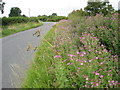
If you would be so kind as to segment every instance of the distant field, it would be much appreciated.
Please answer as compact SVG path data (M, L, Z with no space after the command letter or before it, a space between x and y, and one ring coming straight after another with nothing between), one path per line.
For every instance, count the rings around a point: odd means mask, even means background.
M8 17L3 17L2 19L1 17L2 23L2 25L0 31L0 38L3 37L13 34L18 32L27 30L33 28L37 27L43 24L42 23L37 17L29 17L31 18L27 17L10 17L6 18Z
M43 22L30 22L26 23L19 23L5 26L2 26L2 29L0 33L1 33L0 37L4 37L15 33L27 30L33 28L37 27L43 24L41 23Z

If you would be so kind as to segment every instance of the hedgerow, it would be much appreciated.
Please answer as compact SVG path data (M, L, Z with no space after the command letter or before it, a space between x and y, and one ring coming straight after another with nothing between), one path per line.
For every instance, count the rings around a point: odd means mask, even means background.
M38 22L39 19L36 17L30 17L32 18L26 17L7 17L9 18L3 17L2 20L2 24L3 26L8 25L16 24L17 23L21 23L34 22Z

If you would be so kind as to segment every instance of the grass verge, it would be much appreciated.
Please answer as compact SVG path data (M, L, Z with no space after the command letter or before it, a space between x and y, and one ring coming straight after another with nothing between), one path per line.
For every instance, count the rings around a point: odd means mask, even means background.
M72 17L72 21L71 19L67 20L63 20L53 27L53 28L43 39L43 41L38 50L35 57L34 62L27 74L27 77L22 87L27 88L117 88L120 84L118 81L119 77L118 72L119 74L118 65L118 50L119 46L118 42L119 42L117 39L119 35L119 32L117 28L117 18L116 20L112 19L109 19L112 17L104 17L101 15L97 15L93 17L79 17L81 16ZM117 17L117 14L113 14L112 18L113 17ZM112 49L115 48L117 49Z
M51 58L52 56L53 55L51 49L52 51L51 47L53 46L49 43L52 43L49 41L52 41L54 39L55 35L54 31L55 31L56 26L54 26L43 39L42 43L41 44L38 49L38 50L34 59L34 62L31 67L28 71L27 74L27 78L26 78L24 83L23 83L22 87L27 88L37 87L35 88L43 87L49 87L49 85L47 86L46 83L45 85L43 81L45 81L42 79L46 79L46 82L48 83L51 81L47 81L47 80L49 77L47 70L47 69L52 63L50 59L53 59ZM35 82L34 84L32 83ZM42 84L37 84L40 83ZM52 80L52 77L51 78Z
M42 22L37 23L35 22L30 22L26 23L19 23L11 25L6 26L2 26L2 30L0 30L0 38L13 34L19 32L27 30L33 28L37 27L43 24L42 23Z

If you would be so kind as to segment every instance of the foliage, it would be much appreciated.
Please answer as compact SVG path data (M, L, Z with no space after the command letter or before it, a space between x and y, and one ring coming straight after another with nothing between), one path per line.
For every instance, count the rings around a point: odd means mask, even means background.
M79 10L73 10L68 16L69 20L71 17L71 19L77 16L79 17L82 16L88 16L89 14L81 9Z
M117 21L118 17L118 13L104 17L102 15L98 14L95 16L75 16L73 12L70 16L69 20L62 20L55 26L53 28L47 35L47 36L43 38L43 41L40 47L39 47L35 57L34 62L27 75L28 75L26 80L24 83L23 87L26 88L117 88L119 84L118 79L118 77L120 81L120 78L118 74L119 70L118 69L118 60L119 54L120 52L118 51L120 47L119 42L117 39L120 35L120 31L118 31L118 23Z
M41 15L38 16L39 20L40 20L44 22L47 21L48 16L47 15L39 16Z
M56 13L52 13L54 14L47 16L48 15L44 15L40 16L41 15L38 16L39 20L40 20L44 22L57 22L63 19L67 19L67 17L63 16L57 16L57 14Z
M4 12L4 7L5 3L4 2L0 2L0 8L2 15Z
M52 13L52 16L57 16L57 13Z
M63 19L67 19L67 17L63 16L52 16L48 18L47 21L57 22Z
M89 13L89 15L103 14L104 15L110 14L114 12L114 10L112 6L113 5L109 5L109 2L103 2L100 0L95 0L94 2L88 1L88 5L84 8L87 13Z
M9 25L17 23L21 23L34 22L38 22L40 20L36 17L29 17L31 18L25 17L7 17L9 18L3 17L2 20L2 25Z
M12 7L10 11L9 17L16 17L21 16L21 12L20 8L16 7Z

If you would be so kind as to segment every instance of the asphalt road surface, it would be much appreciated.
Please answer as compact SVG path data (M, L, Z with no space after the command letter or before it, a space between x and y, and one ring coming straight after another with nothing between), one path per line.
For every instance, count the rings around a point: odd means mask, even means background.
M20 88L21 82L22 82L25 75L26 70L28 69L30 65L33 61L33 58L35 54L35 47L39 45L42 39L42 37L41 36L37 37L38 33L33 36L33 32L34 34L39 29L41 30L40 33L43 37L49 30L50 30L55 23L53 22L44 22L42 26L36 28L21 32L8 36L2 39L2 88Z

